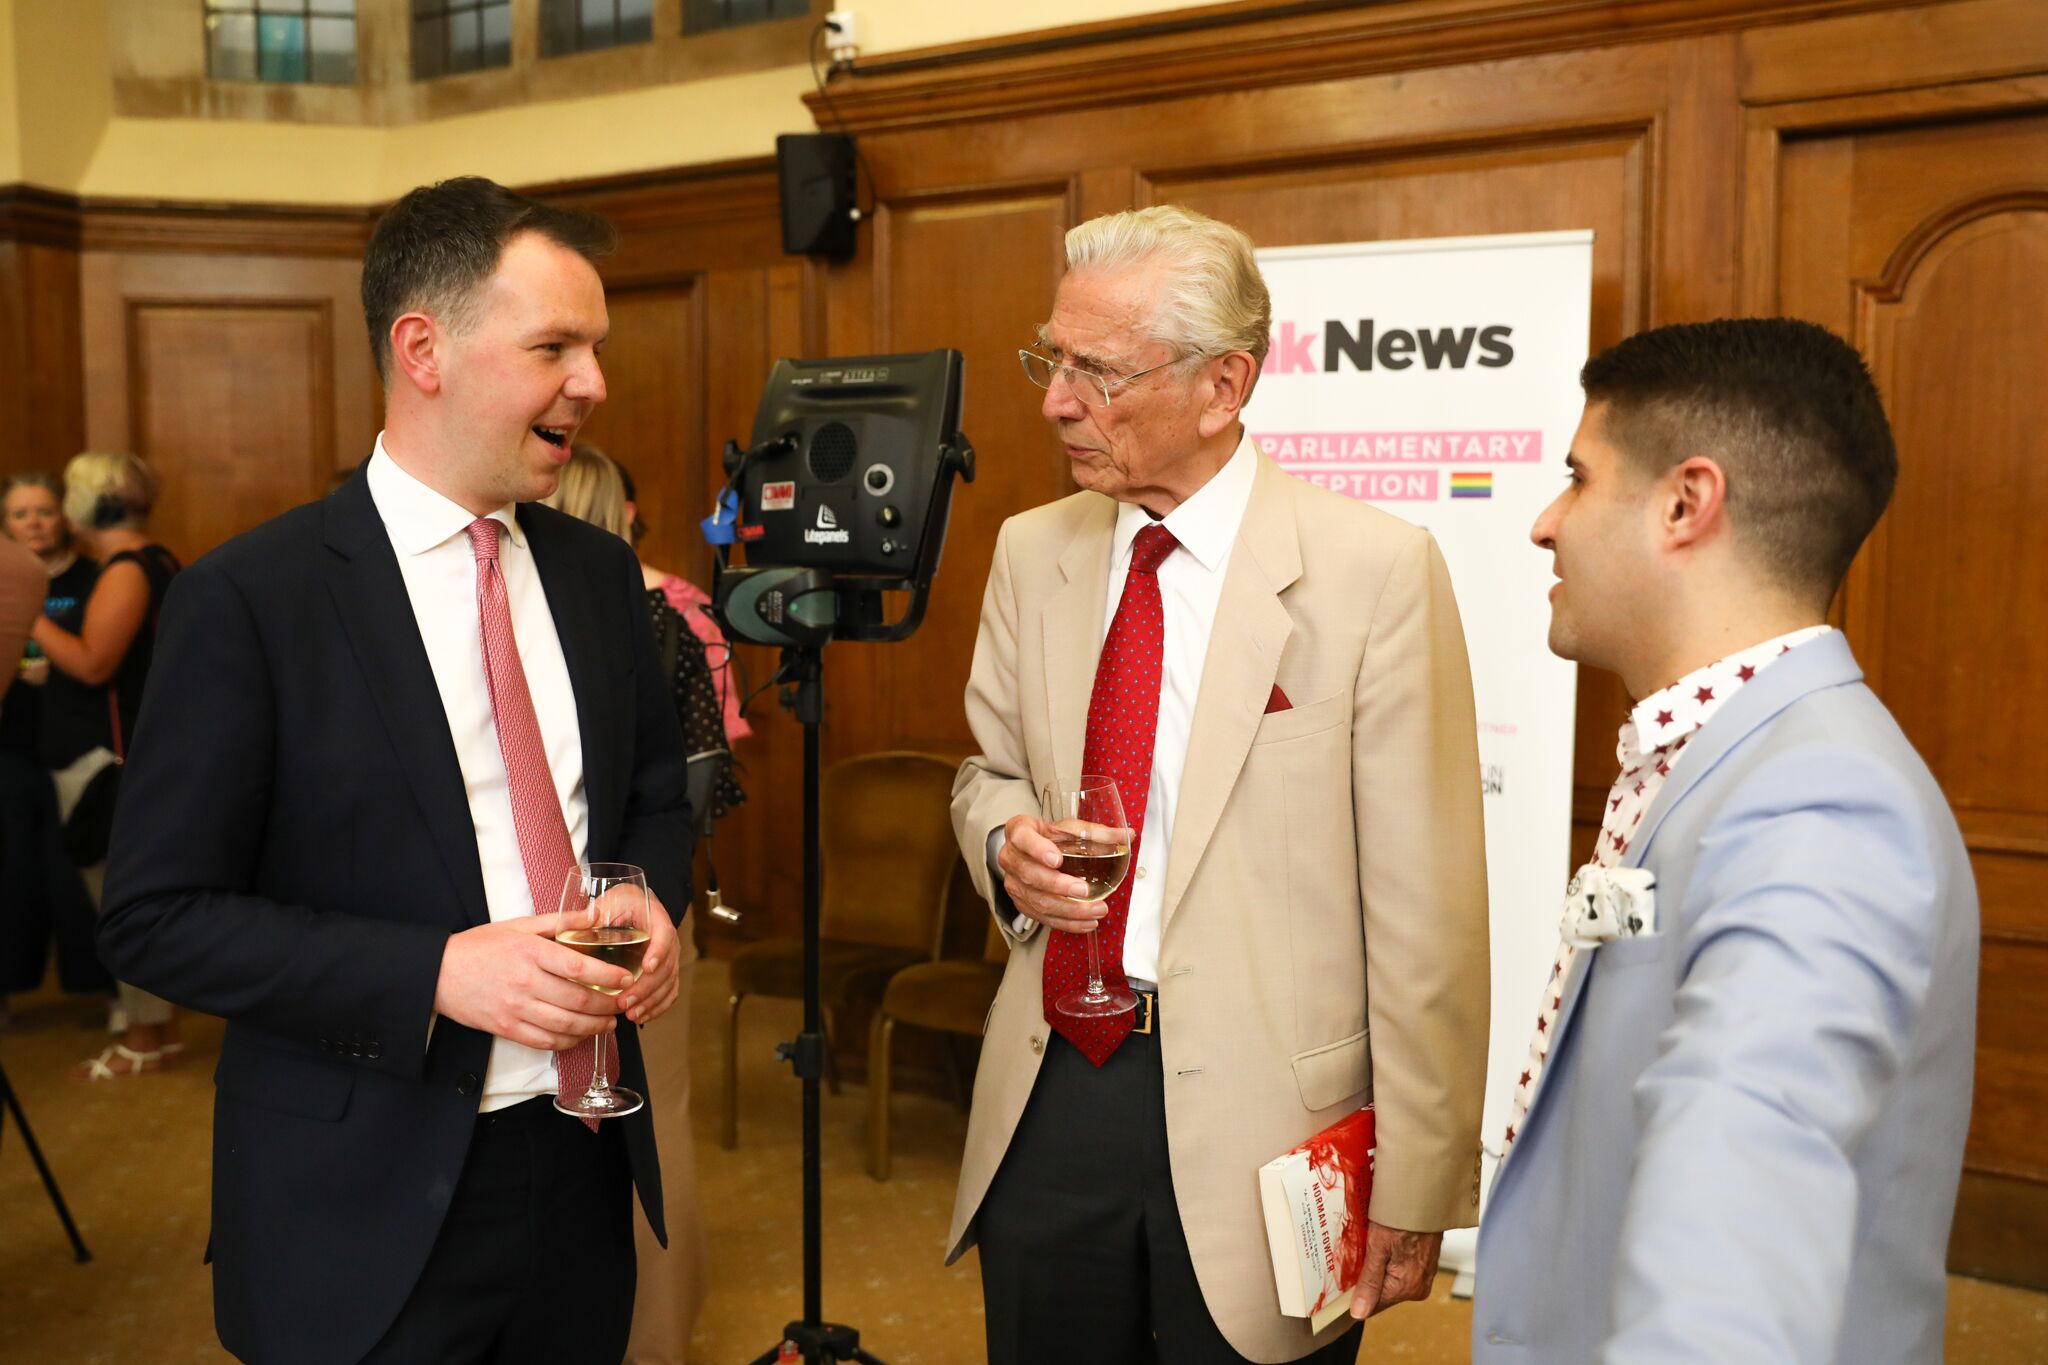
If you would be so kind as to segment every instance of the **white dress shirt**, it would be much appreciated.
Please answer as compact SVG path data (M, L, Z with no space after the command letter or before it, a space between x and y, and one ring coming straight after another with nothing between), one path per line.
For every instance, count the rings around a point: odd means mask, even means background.
M381 432L366 475L371 496L393 547L442 703L467 793L490 920L501 921L559 909L558 905L536 906L527 882L513 820L507 773L496 730L481 649L475 558L467 531L474 514L411 476L388 455ZM549 605L513 504L490 513L501 525L499 561L521 662L573 848L582 859L587 839L587 804L575 697ZM494 1037L479 1108L486 1113L557 1089L553 1053Z
M1222 469L1160 522L1180 544L1156 570L1164 617L1163 669L1148 797L1129 904L1123 951L1125 977L1141 983L1157 983L1168 855L1200 683L1224 579L1256 474L1256 450L1248 434ZM1155 520L1135 503L1121 503L1113 538L1103 626L1104 637L1120 603L1136 535Z

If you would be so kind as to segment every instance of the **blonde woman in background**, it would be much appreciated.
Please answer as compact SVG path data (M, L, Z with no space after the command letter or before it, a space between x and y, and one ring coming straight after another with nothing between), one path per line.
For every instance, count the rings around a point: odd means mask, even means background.
M74 456L65 469L63 509L80 547L100 561L100 570L75 633L44 616L35 623L31 637L52 665L43 697L40 756L55 778L67 846L96 908L100 902L119 766L132 735L154 647L156 622L165 591L180 566L171 552L151 539L146 525L157 494L155 478L141 458L127 452L89 452ZM120 982L121 1040L73 1069L81 1080L111 1080L159 1069L183 1050L174 1009L166 1001Z
M685 1365L691 1329L706 1292L704 1235L696 1188L694 1150L689 1117L688 1002L697 954L690 931L680 932L679 1006L641 1030L640 1040L662 1173L663 1204L670 1245L664 1254L644 1220L636 1220L637 1283L631 1334L624 1365ZM671 584L686 581L641 563L658 651L672 670L671 684L689 753L724 746L738 718L735 703L727 717L714 693L707 646L700 628L681 615ZM577 444L549 505L634 543L635 510L620 468L596 447ZM718 801L721 810L742 798L729 773ZM723 638L705 616L721 667L727 655ZM742 720L737 733L749 733Z

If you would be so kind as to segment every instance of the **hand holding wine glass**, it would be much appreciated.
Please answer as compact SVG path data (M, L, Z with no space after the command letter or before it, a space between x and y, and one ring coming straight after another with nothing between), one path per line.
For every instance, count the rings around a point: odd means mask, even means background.
M652 934L653 905L642 869L626 864L591 863L572 868L565 879L561 903L563 915L587 914L587 926L564 930L557 935L555 942L627 973L637 981ZM607 1066L605 1034L592 1040L595 1050L592 1080L584 1094L571 1101L555 1100L557 1110L582 1118L618 1117L638 1111L645 1103L637 1092L611 1084ZM588 990L609 996L618 996L626 985L586 984ZM603 977L616 980L609 972Z
M1061 853L1061 873L1082 883L1084 893L1073 899L1095 903L1106 901L1122 883L1130 867L1132 838L1115 782L1106 776L1083 775L1075 788L1046 787L1042 795L1043 816L1049 827L1044 831ZM1059 996L1053 1004L1059 1012L1078 1017L1115 1016L1135 1009L1136 995L1120 986L1104 984L1099 935L1092 930L1086 934L1089 971L1087 985Z

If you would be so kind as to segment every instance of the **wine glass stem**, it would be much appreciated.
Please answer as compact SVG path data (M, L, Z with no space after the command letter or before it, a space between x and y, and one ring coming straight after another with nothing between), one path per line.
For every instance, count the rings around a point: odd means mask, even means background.
M605 1035L601 1033L594 1037L594 1061L592 1078L590 1089L593 1093L602 1094L610 1090L606 1062Z
M1106 993L1103 978L1099 946L1101 931L1100 927L1087 935L1089 975L1086 993L1091 997L1101 997Z

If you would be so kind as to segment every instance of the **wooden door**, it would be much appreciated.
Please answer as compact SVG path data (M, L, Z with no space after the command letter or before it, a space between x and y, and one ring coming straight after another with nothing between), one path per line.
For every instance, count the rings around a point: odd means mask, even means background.
M1839 611L1868 676L1944 786L1973 857L1982 903L1982 952L1976 1094L1951 1258L1954 1269L2048 1288L2048 1019L2048 793L2038 779L2048 726L2033 685L2048 669L2048 451L2048 123L2037 97L2002 114L1992 93L1990 107L1915 116L1906 95L1812 111L1813 131L1801 110L1777 110L1755 130L1751 187L1772 211L1752 216L1747 287L1753 309L1810 318L1852 339L1869 358L1895 427L1903 467L1892 507L1852 572ZM1943 103L1986 103L1983 90L1956 93Z
M160 481L152 533L187 562L232 536L325 492L332 473L352 467L371 452L379 408L357 291L360 265L353 259L242 258L220 255L87 251L82 262L87 441L93 448L134 450L148 462Z

